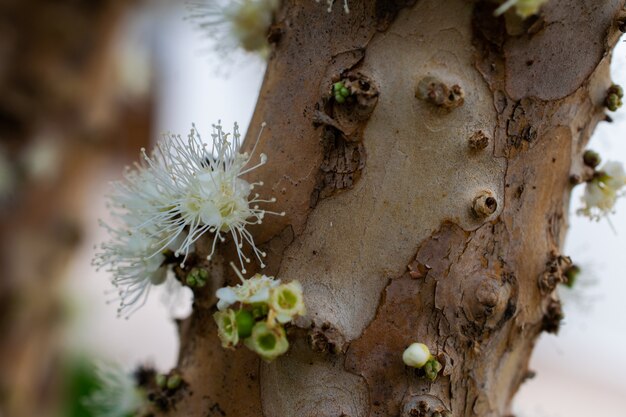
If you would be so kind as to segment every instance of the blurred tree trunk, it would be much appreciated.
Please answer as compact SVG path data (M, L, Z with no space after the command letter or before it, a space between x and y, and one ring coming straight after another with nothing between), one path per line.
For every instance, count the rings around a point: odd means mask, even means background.
M566 231L571 177L583 175L582 153L596 124L605 119L604 101L610 84L609 60L623 17L623 0L550 0L538 16L522 21L512 12L498 19L492 15L498 2L454 0L377 0L350 2L351 14L343 14L338 3L331 14L311 0L285 0L269 37L275 45L249 134L254 137L262 121L269 123L260 147L270 160L259 172L267 194L274 194L287 217L269 219L254 232L269 254L266 273L287 281L297 279L304 285L309 317L290 329L291 352L268 365L244 348L233 352L221 348L212 318L215 287L197 292L193 316L181 324L181 355L178 369L187 385L158 406L157 415L258 417L469 416L507 416L513 396L530 373L527 362L541 331L557 332L562 316L555 289L570 261L560 253ZM401 353L412 342L424 342L445 366L440 377L431 383L403 365ZM340 104L332 99L331 85L340 80L350 84L355 102ZM237 282L227 268L213 268L218 285Z
M115 35L132 1L86 1L4 0L0 2L0 149L8 157L13 177L13 189L0 199L0 276L0 416L9 417L54 416L61 396L59 327L67 310L60 288L69 263L82 235L81 216L90 181L113 154L120 158L148 143L151 112L149 101L138 103L121 102L113 73Z

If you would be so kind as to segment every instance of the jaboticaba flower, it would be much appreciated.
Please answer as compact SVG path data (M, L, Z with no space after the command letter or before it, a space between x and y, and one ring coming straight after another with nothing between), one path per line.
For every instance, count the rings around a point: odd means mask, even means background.
M289 345L284 329L280 326L276 326L271 328L264 322L257 322L253 329L251 336L245 340L246 346L267 361L271 361L288 351Z
M269 48L267 37L269 28L272 23L274 13L280 4L280 0L204 0L191 3L192 14L190 18L217 43L217 49L228 51L240 46L246 51L259 53L263 56L267 55Z
M270 324L273 318L280 323L286 323L292 321L296 316L306 314L302 287L300 283L296 281L293 281L289 283L280 285L271 289L269 302L270 312L269 319Z
M335 2L335 0L326 0L326 2L328 6L328 12L332 12L332 8ZM344 7L344 11L345 13L349 13L349 11L348 0L343 0ZM316 2L320 3L320 0L316 0Z
M234 348L241 339L247 347L256 352L264 359L270 361L286 352L289 346L283 325L306 313L303 297L302 287L296 280L285 285L272 277L258 274L246 280L231 262L231 265L242 282L238 286L220 288L216 293L218 300L218 311L213 315L218 327L218 335L224 348ZM237 303L236 311L229 307Z
M153 209L153 216L146 221L153 223L158 230L158 235L165 236L161 250L187 232L186 236L176 251L176 255L187 256L196 240L206 233L214 233L212 248L208 258L212 256L218 241L224 241L223 233L230 235L234 241L242 270L245 274L244 262L251 262L243 253L244 244L249 246L264 268L262 259L266 254L257 248L251 235L247 229L249 225L260 224L266 214L285 215L260 208L259 204L276 202L276 198L262 199L259 194L253 192L255 187L263 185L262 181L250 183L241 178L266 163L267 157L260 153L259 162L250 166L256 143L251 153L239 153L241 144L238 126L235 122L232 135L223 131L222 127L219 123L213 126L212 143L211 149L207 149L194 125L186 141L178 135L167 135L165 139L158 144L158 151L151 157L144 153L144 158L154 171L153 175L158 187L167 190L168 195L176 195L167 206L159 205ZM263 127L257 138L257 143L262 133Z
M582 200L584 207L578 210L578 213L593 219L597 220L612 213L617 199L624 194L621 190L626 184L626 174L621 163L613 161L607 161L600 170L596 171L594 178L587 182Z
M502 14L512 7L515 6L517 14L524 19L538 13L540 8L544 4L549 0L507 0L495 11L496 15Z
M167 268L164 264L165 258L163 251L179 243L176 239L171 240L159 230L158 226L152 220L156 213L165 212L171 205L175 198L172 187L163 188L155 181L153 172L149 166L136 164L133 169L127 168L123 180L112 184L113 191L108 197L108 206L113 217L113 224L108 224L102 221L100 223L108 232L110 239L99 246L100 252L96 254L93 264L98 268L103 268L112 274L112 282L119 292L119 314L128 316L144 304L152 285L160 285L166 280Z
M242 279L242 283L234 287L224 287L217 290L216 295L219 300L217 306L219 310L225 310L233 304L238 302L244 304L268 303L270 296L270 291L280 285L280 280L275 280L274 278L259 274L255 274L251 279Z
M416 368L422 368L427 362L433 358L427 346L421 343L412 343L403 353L402 358L405 365Z
M132 232L126 228L133 226L127 225L121 229L113 228L102 222L101 224L110 232L111 239L100 246L101 252L97 253L93 263L97 268L104 268L112 274L112 283L117 288L119 296L119 303L118 314L128 317L145 303L152 285L159 285L166 281L167 273L167 267L163 265L165 258L163 254L155 252L159 246L157 241L146 230L139 230Z
M216 312L213 317L218 326L218 335L224 348L233 348L239 343L239 337L236 320L236 315L235 311L231 309L226 309L228 310Z
M142 392L137 388L135 380L132 375L126 373L119 367L112 365L109 366L101 365L96 368L96 373L99 385L98 389L85 399L84 404L88 409L92 417L126 417L130 415L135 415L141 409L145 402L145 398Z

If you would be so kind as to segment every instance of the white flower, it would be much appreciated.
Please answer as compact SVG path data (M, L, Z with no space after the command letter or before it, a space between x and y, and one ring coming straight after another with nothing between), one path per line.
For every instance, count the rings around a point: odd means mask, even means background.
M427 346L421 343L412 343L403 353L402 358L405 365L412 367L418 368L422 368L428 361L432 359L432 356Z
M293 281L289 283L280 285L271 289L270 294L269 303L271 318L275 318L280 323L287 323L297 316L306 314L306 310L304 302L302 285L297 281Z
M96 374L100 385L98 389L85 399L84 403L91 413L92 417L125 417L136 414L145 402L142 392L136 387L136 383L133 377L118 367L113 365L108 366L100 365L96 369Z
M584 206L577 212L592 219L598 220L603 217L607 216L613 212L614 206L618 198L624 194L621 190L626 184L626 174L621 163L613 161L607 161L601 169L597 172L595 176L591 181L587 182L582 200Z
M131 232L124 227L117 229L109 226L102 222L101 224L110 232L111 239L100 246L101 252L97 253L93 263L98 269L103 268L112 274L111 283L117 288L119 302L118 315L128 317L138 309L144 305L152 285L161 285L167 278L167 266L163 265L165 258L164 254L154 252L158 247L158 242L147 233L141 231Z
M203 143L194 125L186 141L179 136L167 135L150 156L142 149L143 162L127 169L123 180L113 184L113 192L109 197L108 205L115 220L114 226L100 222L110 233L110 239L101 245L93 263L97 268L105 268L113 274L112 282L119 289L120 313L129 316L144 303L152 285L159 285L165 281L167 273L165 252L172 251L176 257L184 255L181 265L183 266L197 239L206 233L213 233L213 240L209 260L214 253L218 241L223 242L225 233L233 239L240 264L251 261L243 252L244 246L249 246L262 267L265 253L257 248L247 226L261 223L266 214L285 215L261 209L258 204L275 202L275 199L262 199L251 191L263 182L250 183L240 178L266 163L267 157L262 153L257 164L250 167L251 155L238 153L241 145L237 123L232 134L223 132L221 124L216 124L212 135L213 143L210 148ZM257 144L263 130L262 128L257 138Z
M506 0L495 12L496 15L500 15L504 13L512 7L515 6L517 14L522 18L526 18L538 13L540 8L544 4L549 0Z
M225 310L233 304L239 302L245 304L268 303L271 289L280 285L280 280L275 280L274 278L259 274L255 274L251 279L243 279L241 276L242 283L234 287L224 287L217 290L216 295L219 301L216 307L220 310Z
M326 2L328 6L328 12L331 12L334 4L335 0L326 0ZM348 0L343 0L344 6L344 11L346 14L350 12L349 11ZM320 3L320 0L316 0L316 2Z
M268 30L273 20L274 13L279 6L280 0L204 0L191 3L190 7L193 13L188 17L196 22L197 26L215 40L218 49L228 52L237 47L241 47L248 52L256 52L265 57L270 49L267 39Z
M262 199L258 193L252 194L254 187L264 185L260 182L249 183L241 177L266 163L267 157L261 153L258 164L249 166L256 144L251 153L239 153L241 144L237 123L232 134L223 132L222 126L218 123L213 128L211 151L207 149L194 125L186 141L177 135L167 135L151 157L144 153L144 158L152 170L159 189L168 190L168 195L173 196L166 205L157 205L148 222L153 224L158 236L165 236L161 250L186 234L176 251L176 256L184 254L183 264L195 241L206 233L214 233L212 248L208 260L213 256L217 241L225 241L223 234L230 235L234 242L242 269L245 274L244 261L249 263L250 259L243 252L244 245L250 246L255 257L260 261L261 267L265 266L261 259L267 255L256 247L252 236L246 228L250 225L261 224L265 214L285 215L261 209L258 204L275 202L276 198ZM257 138L257 144L262 132L263 127Z
M158 288L161 289L160 300L167 309L170 316L175 319L185 319L191 314L193 301L193 292L189 287L182 285L178 279L176 279L173 273L169 272L165 281L164 284Z
M111 283L117 288L119 303L118 314L127 318L144 304L152 286L162 284L167 278L168 267L164 263L165 259L164 250L177 250L186 234L182 233L172 236L163 233L158 226L158 221L167 214L178 195L177 190L170 178L165 177L157 180L154 175L161 174L164 169L156 171L152 166L137 164L132 168L126 168L123 180L112 183L112 192L108 197L107 205L113 217L113 221L111 225L101 221L100 224L109 232L109 240L99 245L100 252L96 253L93 263L98 269L102 268L112 274ZM162 158L153 160L153 164L164 167L166 162Z

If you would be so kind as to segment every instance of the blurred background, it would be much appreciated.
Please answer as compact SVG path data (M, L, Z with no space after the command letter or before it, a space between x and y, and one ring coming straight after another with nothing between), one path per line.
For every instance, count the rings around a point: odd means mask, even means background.
M43 0L3 0L0 5L0 232L2 236L0 258L0 417L43 416L89 416L76 401L92 383L88 369L97 361L115 362L130 370L146 364L165 372L176 364L178 344L174 319L184 317L190 312L190 295L185 293L174 304L158 286L144 307L127 320L116 318L116 303L105 303L113 298L107 272L96 272L91 264L96 244L107 238L97 221L108 218L104 200L110 181L119 179L124 166L136 160L139 148L154 142L162 132L186 133L194 121L203 132L219 119L227 126L238 120L242 133L247 129L264 73L264 61L253 55L220 52L187 21L185 6L170 1L74 0L60 3ZM566 317L558 337L543 334L531 362L537 376L525 383L514 404L518 417L626 416L626 310L622 298L626 291L622 256L626 256L626 198L618 203L616 216L596 224L572 214L578 206L582 187L577 187L572 202L571 226L565 253L583 268L579 286L561 289ZM614 123L599 125L590 147L609 159L626 161L626 109L614 114ZM626 45L621 42L615 52L613 76L616 83L626 85Z

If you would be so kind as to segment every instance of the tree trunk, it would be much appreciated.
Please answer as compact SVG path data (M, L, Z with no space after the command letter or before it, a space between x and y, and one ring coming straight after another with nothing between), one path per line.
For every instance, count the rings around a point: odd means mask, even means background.
M562 313L555 289L570 261L560 253L566 231L571 178L583 174L582 153L595 125L606 118L604 102L611 83L609 72L610 51L616 42L624 0L550 0L537 16L523 21L512 12L503 17L493 17L497 2L454 0L385 0L351 1L349 14L342 13L338 3L331 14L312 0L285 0L269 36L275 45L248 137L254 138L262 121L269 123L259 146L270 162L256 172L265 183L265 193L278 197L277 209L288 216L269 219L252 232L268 252L266 274L303 283L308 315L289 330L290 352L267 365L246 349L225 351L220 344L212 317L215 306L214 289L237 280L226 266L229 249L212 267L214 286L196 292L193 316L181 324L181 350L178 370L186 386L160 405L160 415L256 417L469 416L503 416L510 413L511 398L529 375L528 361L537 337L544 331L557 332ZM425 343L444 366L436 382L430 382L403 364L402 353L411 342ZM357 103L338 104L331 96L332 84L341 80L350 85Z

